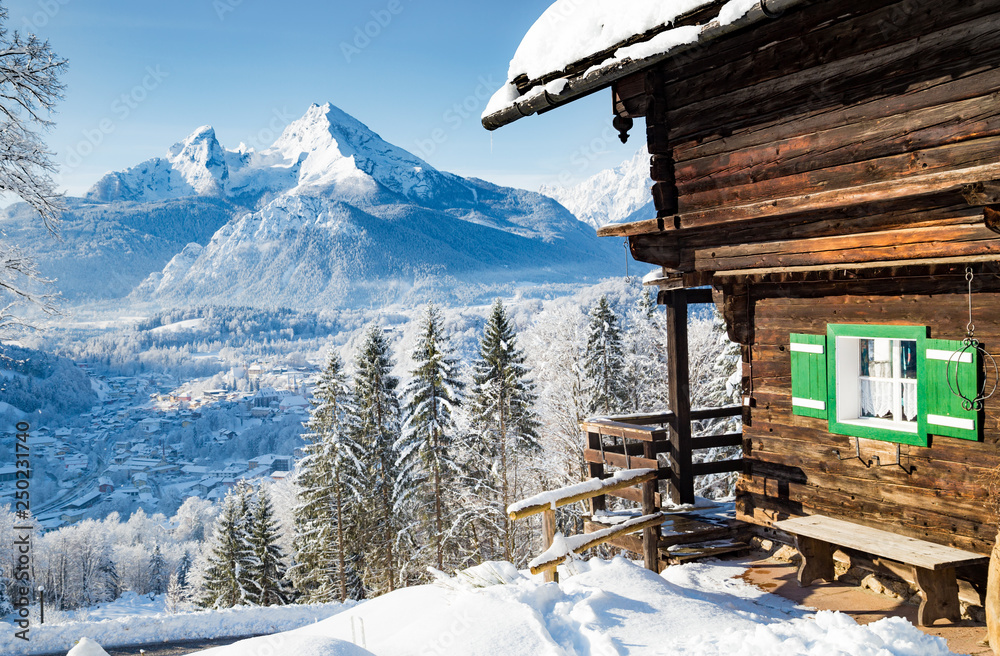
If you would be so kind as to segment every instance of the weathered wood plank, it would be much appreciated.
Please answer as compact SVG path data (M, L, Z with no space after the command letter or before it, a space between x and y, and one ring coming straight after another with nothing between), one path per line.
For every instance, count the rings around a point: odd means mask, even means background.
M982 224L917 228L828 237L718 247L697 252L696 268L715 271L724 270L729 271L770 267L802 266L855 261L891 261L905 258L932 257L939 254L961 255L1000 252L1000 238Z
M686 213L721 205L740 205L765 200L846 188L938 172L989 164L995 160L990 156L996 152L1000 140L998 136L982 136L975 132L949 132L964 135L960 142L920 149L910 145L907 135L900 138L904 142L896 153L866 158L854 152L860 145L847 143L841 145L851 151L841 157L846 161L838 164L824 163L820 156L815 159L802 155L805 165L794 159L785 160L785 167L770 161L761 165L770 175L738 170L728 177L711 174L701 190L695 185L681 185L679 203L682 228ZM1000 131L1000 117L996 117L995 133ZM743 159L741 153L731 155L728 159ZM987 199L978 205L995 202Z
M646 442L658 442L667 439L667 434L665 429L652 428L607 420L593 419L582 422L581 427L584 432Z
M943 146L953 147L960 142L1000 135L1000 94L995 93L941 106L921 109L889 118L873 119L820 132L771 141L756 147L703 158L679 164L676 171L678 189L685 207L697 206L702 193L709 192L706 202L711 202L722 188L737 198L752 199L754 194L773 194L779 185L762 186L757 183L824 169L824 178L831 179L850 172L849 165L865 162L886 177L897 171L909 172L954 163L952 151L937 151ZM893 159L905 153L917 153L910 163ZM977 157L969 150L965 150L966 157ZM757 188L748 188L748 181Z
M739 472L744 470L744 463L742 459L739 460L729 460L710 462L692 463L692 474L696 476L721 473Z
M870 120L892 120L898 115L992 94L1000 85L1000 70L992 67L986 70L957 77L945 76L895 95L862 99L858 102L835 110L807 116L786 116L775 122L757 124L729 135L695 141L685 141L674 145L674 157L679 164L699 159L710 159L727 153L750 149L772 142L778 142L824 131L847 127Z
M794 535L799 535L820 541L879 555L890 559L934 571L960 566L985 564L988 560L987 556L913 538L830 517L814 515L781 521L775 524L776 528Z
M597 546L617 537L642 530L648 527L655 526L663 520L663 513L657 513L632 520L615 528L605 529L605 534L599 534L584 542L572 551L578 554ZM555 568L566 560L568 556L560 556L529 566L533 575Z
M845 205L857 205L872 202L884 202L891 199L899 200L945 192L960 195L965 185L1000 179L1000 164L993 163L965 168L938 172L858 185L847 188L839 188L777 198L737 205L691 211L679 215L680 229L710 226L739 221L836 208Z
M639 505L643 504L643 494L641 489L637 487L629 487L610 491L606 495L617 497ZM658 491L655 496L655 502L657 507L662 507L661 495Z
M778 78L798 69L808 68L848 56L857 56L888 48L922 34L927 34L989 14L995 8L983 0L955 4L946 12L917 2L880 0L867 3L857 2L839 3L835 6L820 4L783 16L781 21L758 26L752 33L731 37L706 49L696 61L665 65L671 86L679 98L692 101L708 97L713 93L724 93L745 84ZM914 68L920 68L920 62L914 62ZM761 42L769 46L760 48Z
M637 456L631 456L627 457L622 454L613 453L607 450L602 453L601 451L592 449L584 449L584 460L589 463L599 463L611 465L619 468L626 469L634 467L639 468L648 468L658 470L661 478L669 477L669 467L661 467L656 459L649 459Z
M594 488L579 492L572 491L579 486L569 486L564 490L553 490L549 494L552 500L519 507L524 504L513 504L511 509L508 509L508 515L511 520L517 520L541 513L553 508L568 505L627 488L657 479L657 471L648 472L619 479L604 479L595 482ZM533 500L528 498L528 502Z
M610 539L605 543L631 552L638 555L643 553L643 538L639 535L631 532L630 534L622 535ZM608 528L608 524L603 524L599 522L584 521L584 533L591 533Z
M749 123L760 123L783 111L787 114L789 107L814 109L843 106L853 91L868 91L861 97L871 97L871 85L880 81L887 87L885 95L892 95L891 90L905 85L906 80L942 76L969 69L969 44L974 42L982 46L982 70L986 69L1000 44L999 19L994 14L954 26L932 33L915 35L907 41L874 51L843 57L836 52L829 53L825 62L806 68L796 68L786 75L754 84L750 80L728 93L721 93L686 105L679 104L669 117L670 124L678 127L671 136L675 142L719 132L719 116L731 117L734 130ZM790 57L790 65L794 65L795 59Z
M694 451L714 448L740 446L743 439L743 432L738 433L731 433L712 436L694 437L691 441L691 447Z

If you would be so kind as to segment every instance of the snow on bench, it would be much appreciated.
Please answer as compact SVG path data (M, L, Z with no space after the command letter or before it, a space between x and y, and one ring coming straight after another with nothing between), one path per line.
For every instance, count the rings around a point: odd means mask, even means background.
M571 536L565 536L560 533L556 534L551 544L547 550L529 562L530 572L534 574L554 569L563 562L573 553L577 554L622 535L638 531L649 527L658 525L663 522L664 516L662 512L652 514L634 518L614 526L591 533Z
M656 469L625 469L617 472L612 477L604 479L595 478L576 484L538 494L510 505L507 509L508 516L514 520L520 519L607 493L607 492L633 486L655 479L657 475Z

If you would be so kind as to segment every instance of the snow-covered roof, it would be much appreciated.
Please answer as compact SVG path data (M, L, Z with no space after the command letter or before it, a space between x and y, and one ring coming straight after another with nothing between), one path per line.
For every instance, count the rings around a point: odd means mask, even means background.
M507 81L492 97L482 116L482 124L489 130L497 129L518 119L566 103L610 85L617 80L736 30L776 16L789 7L799 4L804 0L634 0L624 4L617 0L556 0L528 30L510 62ZM702 16L706 11L711 20L704 20Z

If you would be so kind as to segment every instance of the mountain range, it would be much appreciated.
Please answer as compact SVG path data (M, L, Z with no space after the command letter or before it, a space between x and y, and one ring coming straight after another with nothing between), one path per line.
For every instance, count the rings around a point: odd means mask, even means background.
M104 176L81 198L68 198L58 243L47 237L25 205L15 205L0 213L0 225L8 238L35 258L43 274L58 279L57 287L69 303L115 300L171 307L210 303L264 307L364 307L395 302L421 302L444 294L467 299L485 297L522 284L586 282L621 273L618 245L597 238L593 227L548 196L442 172L412 154L385 141L357 119L329 104L311 106L303 117L290 124L270 147L262 150L223 148L211 126L200 127L161 156ZM586 204L586 193L598 194L596 181L591 192L579 191L573 199Z

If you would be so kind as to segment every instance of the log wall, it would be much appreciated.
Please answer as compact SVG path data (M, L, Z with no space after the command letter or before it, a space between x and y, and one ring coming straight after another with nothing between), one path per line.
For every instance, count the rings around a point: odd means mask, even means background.
M886 464L895 460L895 444L861 440L862 459L839 460L833 450L848 458L855 453L854 438L830 434L826 420L792 415L789 342L789 333L825 333L828 323L890 324L931 326L931 338L963 339L969 310L964 277L955 276L847 283L810 292L814 285L751 284L749 290L754 329L752 348L744 348L744 374L756 404L744 429L744 450L748 465L738 484L737 508L740 518L763 524L792 515L821 513L984 554L990 553L997 527L986 507L990 470L1000 464L1000 396L987 401L982 442L931 436L929 447L901 446L902 467L867 465L875 454ZM977 335L991 353L1000 359L1000 275L984 273L977 278L974 308Z
M644 75L645 85L622 83L618 88L648 94L647 132L659 228L630 238L635 258L679 271L726 271L754 268L1000 254L1000 239L984 225L983 214L991 193L975 193L974 184L1000 179L1000 4L995 0L946 0L939 2L876 0L853 1L823 0L675 59Z

